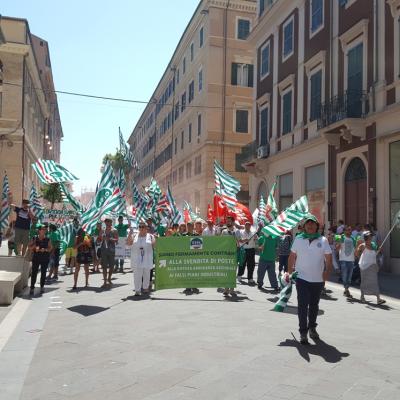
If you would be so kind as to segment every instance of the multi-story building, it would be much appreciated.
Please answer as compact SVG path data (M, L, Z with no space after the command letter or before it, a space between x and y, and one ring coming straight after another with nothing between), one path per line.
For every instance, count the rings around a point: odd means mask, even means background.
M400 25L400 0L258 0L257 20L248 40L254 48L256 58L253 119L253 142L242 151L256 150L245 165L252 176L250 180L251 204L255 206L260 195L267 192L277 177L278 183L278 202L281 209L303 194L308 194L311 209L327 227L341 219L349 224L373 222L382 236L388 232L395 214L400 208L400 53L399 49ZM387 268L400 273L400 230L395 230L385 249Z
M38 179L31 166L38 158L54 159L59 162L60 154L60 141L63 135L61 125L56 95L54 91L49 51L47 42L40 38L31 34L27 20L22 19L6 17L0 17L0 27L3 40L0 40L0 166L1 176L5 170L9 178L11 190L16 203L29 194L31 183L39 184Z
M212 202L214 185L213 164L214 159L218 160L226 170L240 180L243 189L237 194L240 201L248 203L248 177L237 157L243 145L251 141L252 116L253 57L251 48L246 40L251 29L256 12L256 0L202 0L199 4L184 32L166 69L157 86L149 103L135 127L129 140L139 164L141 172L134 178L139 186L147 185L153 175L165 190L169 182L179 207L185 199L205 215L208 203Z

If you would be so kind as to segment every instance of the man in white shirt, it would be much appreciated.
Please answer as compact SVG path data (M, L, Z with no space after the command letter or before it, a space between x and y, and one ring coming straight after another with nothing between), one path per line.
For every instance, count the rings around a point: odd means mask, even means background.
M216 233L216 229L214 225L212 220L208 219L210 220L207 220L207 227L203 230L202 235L203 236L214 236L218 233Z
M296 284L298 304L298 317L299 321L300 343L304 344L308 344L307 333L309 333L310 338L314 340L318 340L319 336L316 330L317 323L316 323L319 307L320 296L325 282L328 278L332 269L332 251L326 238L319 233L319 223L315 216L309 214L305 219L304 232L296 236L290 252L288 270L290 275L295 268L298 273Z
M251 227L251 222L247 220L245 223L245 229L240 232L240 236L239 243L245 252L245 256L243 261L239 263L238 276L238 281L241 282L246 267L247 265L248 284L255 284L255 281L253 279L253 275L255 267L255 255L256 241L258 238L255 229Z

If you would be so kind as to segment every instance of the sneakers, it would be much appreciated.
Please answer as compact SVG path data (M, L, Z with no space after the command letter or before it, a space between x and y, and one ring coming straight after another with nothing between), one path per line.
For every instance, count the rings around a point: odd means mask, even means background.
M141 296L141 292L136 291L134 295L135 296Z
M307 333L301 333L300 336L300 343L304 345L308 345L309 344L307 336Z
M248 282L250 285L254 285L255 283L256 282L252 279L249 279Z
M345 289L343 293L344 296L348 298L352 298L353 296L350 294L349 289Z
M309 328L309 334L310 338L314 340L318 340L320 339L319 335L316 330L316 328Z
M201 291L197 288L192 288L192 292L195 294L199 294L200 292Z
M237 276L237 280L240 284L241 282L242 284L243 280L242 276Z

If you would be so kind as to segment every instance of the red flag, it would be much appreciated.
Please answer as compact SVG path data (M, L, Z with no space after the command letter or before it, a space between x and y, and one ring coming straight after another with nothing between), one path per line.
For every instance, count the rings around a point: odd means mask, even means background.
M190 222L191 220L190 214L188 209L185 208L183 211L184 221L186 223Z
M207 215L207 220L212 220L214 224L215 222L215 218L214 213L212 209L210 204L208 204Z
M228 211L228 209L225 203L220 196L215 194L214 197L214 214L216 222L217 223L221 223L225 224L225 219L227 215Z
M235 210L236 218L237 222L238 222L243 225L246 221L247 220L251 222L252 225L253 223L253 218L251 213L249 209L241 203L237 202L235 206Z

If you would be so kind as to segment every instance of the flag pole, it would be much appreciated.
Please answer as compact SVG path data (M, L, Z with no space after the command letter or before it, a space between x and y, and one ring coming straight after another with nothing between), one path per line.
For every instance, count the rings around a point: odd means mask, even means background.
M378 250L379 251L381 250L384 244L387 240L394 229L400 222L400 210L399 210L396 215L394 219L395 222L393 224L391 228L386 236L379 247Z

